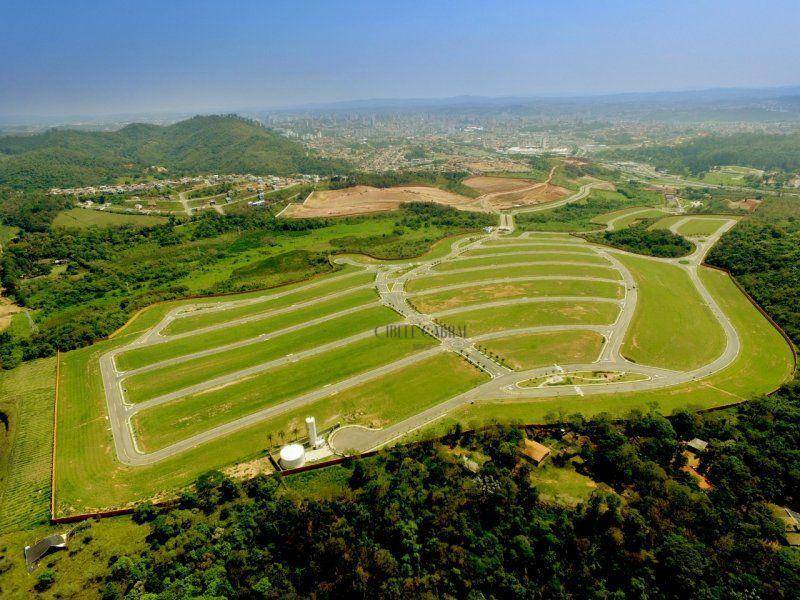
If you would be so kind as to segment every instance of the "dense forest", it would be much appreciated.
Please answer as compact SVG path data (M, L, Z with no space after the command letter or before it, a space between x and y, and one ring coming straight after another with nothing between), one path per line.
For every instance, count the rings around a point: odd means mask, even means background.
M648 146L624 151L624 155L629 158L649 163L672 172L696 176L708 171L713 167L723 165L733 165L746 166L768 171L777 170L792 173L800 172L800 133L781 135L776 134L748 133L722 136L719 135L696 137L675 145Z
M105 575L103 597L350 598L418 597L437 598L793 598L800 587L800 554L783 546L783 525L774 519L766 502L796 505L800 497L800 389L795 385L729 412L701 415L681 411L667 419L654 412L636 412L620 423L603 416L587 421L575 415L564 431L552 427L546 442L558 448L551 461L572 466L604 486L574 508L540 498L536 469L519 457L522 428L501 427L474 434L454 434L445 440L392 449L346 466L340 489L320 498L286 495L283 480L262 475L240 484L215 471L200 477L194 489L183 494L178 509L158 511L148 504L139 506L134 518L149 528L146 550L140 555L115 557ZM681 442L696 436L710 442L700 467L713 488L703 492L682 468L686 463ZM480 457L470 470L464 456Z
M796 343L800 344L800 239L800 199L793 197L770 197L764 201L755 214L739 223L734 229L724 235L712 249L707 258L708 263L728 269L752 296L781 326Z
M344 170L346 166L337 162L309 156L304 147L253 121L232 115L219 116L199 116L164 127L147 124L133 124L113 132L95 132L55 129L37 135L0 137L0 185L18 189L42 189L111 183L121 178L142 177L150 166L167 167L166 176L205 173L245 173L286 175L294 173L313 173L330 174Z
M594 233L585 235L588 240L616 247L631 252L651 256L673 258L688 255L693 249L693 245L683 237L666 229L648 229L655 220L647 219L626 228L618 230Z

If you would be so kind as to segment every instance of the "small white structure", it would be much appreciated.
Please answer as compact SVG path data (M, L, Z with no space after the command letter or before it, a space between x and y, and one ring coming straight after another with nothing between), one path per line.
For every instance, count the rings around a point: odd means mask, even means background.
M286 469L291 469L301 467L305 464L305 448L300 444L295 443L293 444L288 444L281 449L279 457L281 466Z
M315 419L313 416L310 416L305 418L308 434L309 442L314 449L318 448L324 444L324 440L318 436L317 431Z

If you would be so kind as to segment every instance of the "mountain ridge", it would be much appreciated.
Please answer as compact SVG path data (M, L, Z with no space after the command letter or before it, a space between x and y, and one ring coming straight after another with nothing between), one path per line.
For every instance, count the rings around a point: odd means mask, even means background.
M130 124L116 131L86 131L63 128L53 128L41 133L0 137L0 184L19 189L63 187L109 183L120 177L135 177L143 175L147 167L155 165L166 167L170 175L180 175L213 172L223 173L250 172L255 174L334 173L346 168L344 164L309 155L304 147L253 120L234 115L200 115L166 126L143 123Z

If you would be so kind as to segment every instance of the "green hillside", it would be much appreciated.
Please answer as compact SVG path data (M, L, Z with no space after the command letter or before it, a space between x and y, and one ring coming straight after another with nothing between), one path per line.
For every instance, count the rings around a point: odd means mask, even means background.
M0 137L0 184L20 189L33 188L65 187L113 182L120 177L143 176L148 167L155 165L167 167L169 176L207 172L229 173L248 172L257 174L330 173L342 170L343 165L309 155L304 147L253 121L232 115L219 116L199 116L164 127L145 124L133 124L113 132L95 132L55 129L37 135Z
M786 135L755 133L740 134L697 137L676 145L659 145L609 153L615 156L641 160L677 173L698 175L720 165L740 165L768 171L778 170L790 173L800 171L800 132Z

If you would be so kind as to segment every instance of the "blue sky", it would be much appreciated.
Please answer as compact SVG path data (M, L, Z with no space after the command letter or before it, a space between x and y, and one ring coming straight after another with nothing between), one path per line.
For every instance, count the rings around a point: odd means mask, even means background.
M38 115L106 114L146 111L202 111L380 97L440 97L467 94L497 96L793 85L800 83L799 0L761 2L737 0L608 1L540 0L523 2L359 1L351 2L304 0L268 1L98 1L0 0L0 115Z

